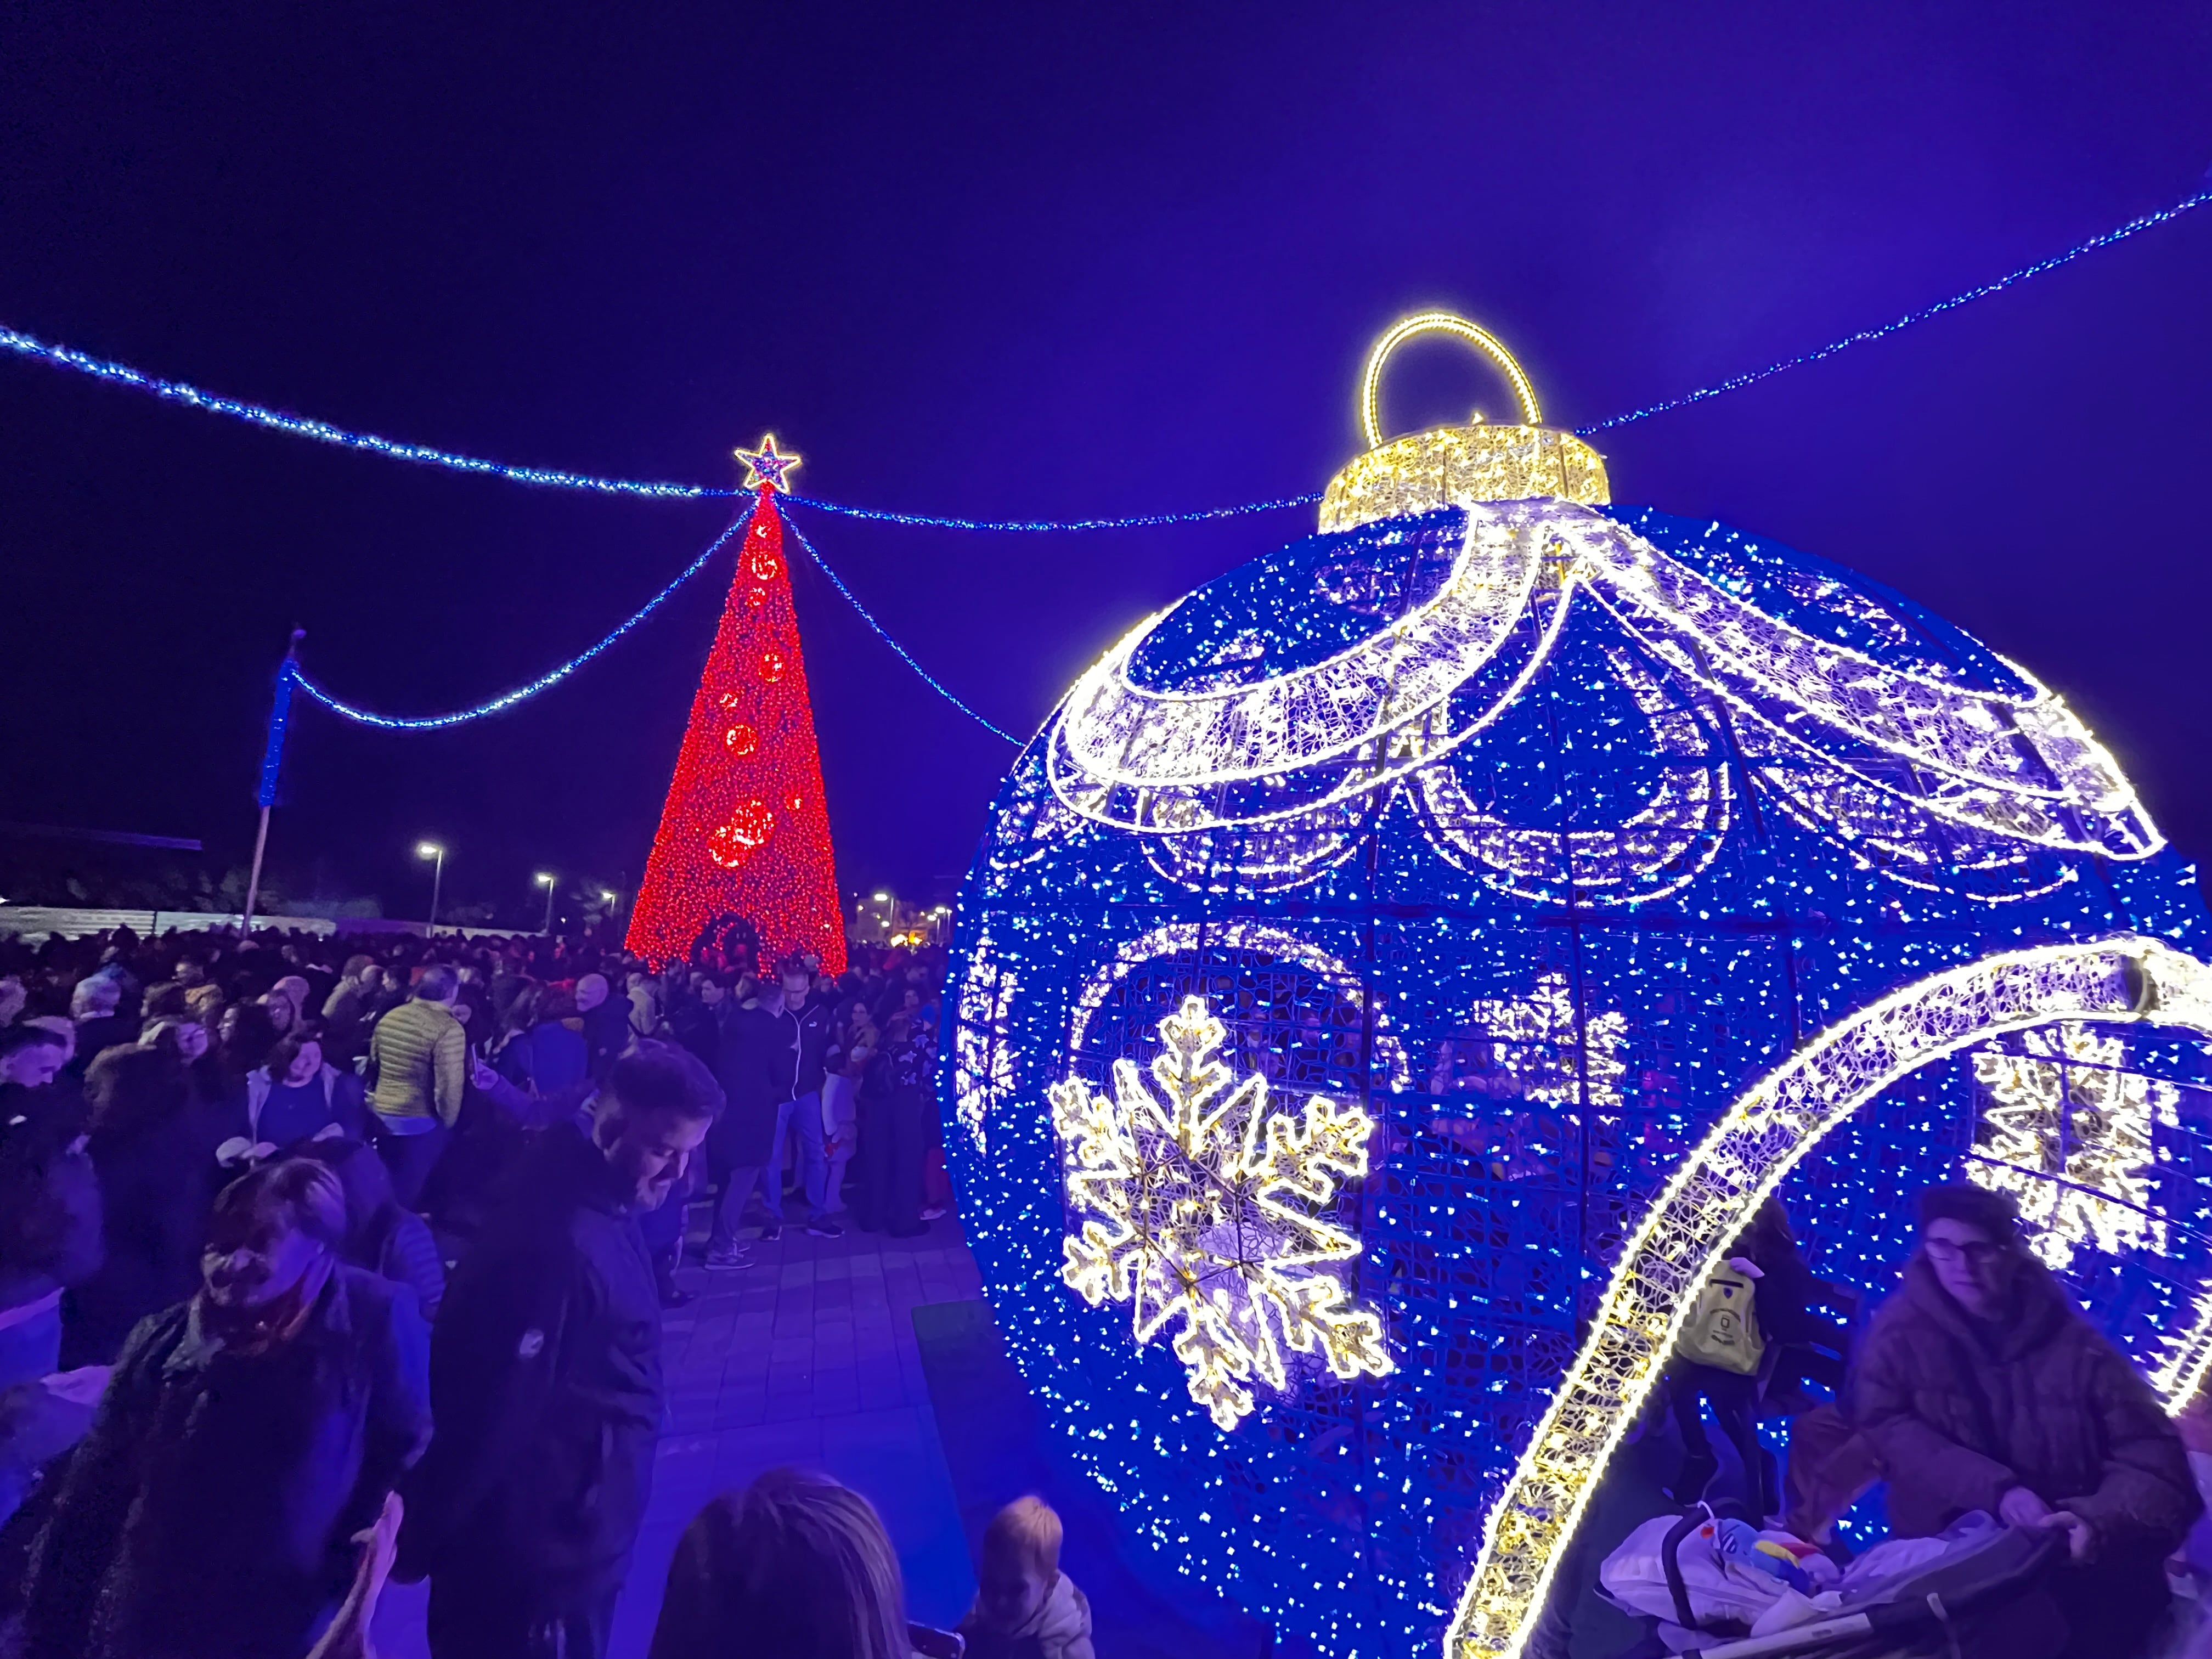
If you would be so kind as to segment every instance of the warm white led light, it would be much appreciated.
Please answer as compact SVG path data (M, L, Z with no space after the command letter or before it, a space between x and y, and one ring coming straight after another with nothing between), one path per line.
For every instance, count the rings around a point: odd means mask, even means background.
M1131 1302L1133 1335L1141 1346L1178 1322L1171 1347L1188 1370L1188 1392L1225 1432L1253 1410L1255 1382L1281 1393L1290 1388L1297 1356L1309 1356L1340 1380L1395 1370L1377 1314L1351 1301L1336 1267L1361 1255L1359 1237L1325 1217L1341 1184L1364 1177L1373 1122L1361 1108L1316 1095L1297 1112L1273 1109L1264 1076L1237 1078L1216 1057L1228 1034L1201 997L1191 996L1160 1023L1150 1088L1133 1060L1116 1061L1110 1098L1074 1078L1050 1089L1071 1221L1061 1276L1091 1304Z
M1149 931L1117 946L1112 961L1091 976L1076 998L1067 1047L1072 1059L1081 1054L1088 1042L1090 1023L1112 991L1138 967L1164 958L1196 959L1201 946L1222 952L1249 952L1263 958L1298 965L1311 972L1333 992L1355 1006L1364 1000L1361 975L1349 963L1299 934L1285 928L1248 921L1232 921L1212 924L1175 923ZM1373 1009L1375 1061L1382 1074L1376 1082L1395 1091L1407 1088L1410 1074L1407 1058L1383 1008Z
M1934 855L1972 868L2020 868L2021 844L2140 860L2164 844L2117 767L2058 698L2023 674L2031 690L2019 697L1889 665L1779 621L1605 516L1566 501L1468 506L1467 538L1451 576L1435 598L1342 653L1282 675L1192 691L1157 691L1133 681L1128 663L1159 618L1139 626L1079 681L1047 732L1048 775L1060 801L1084 817L1151 835L1202 837L1228 824L1284 826L1228 862L1274 890L1320 873L1358 833L1353 802L1377 803L1397 778L1413 775L1445 845L1498 872L1504 890L1535 896L1595 854L1598 901L1638 902L1678 889L1718 844L1706 817L1726 818L1725 776L1676 778L1618 827L1518 826L1474 807L1436 763L1500 716L1550 659L1576 595L1585 590L1680 683L1724 699L1751 735L1748 753L1790 815L1865 851L1854 856L1902 879ZM1623 681L1665 744L1670 717L1684 745L1704 751L1690 718L1644 675L1623 672ZM1203 838L1153 860L1172 875L1223 849ZM1998 899L2047 890L2056 877L2024 872ZM1477 675L1510 677L1464 705ZM1313 832L1303 855L1288 846L1298 830ZM1931 818L1972 834L1929 833ZM1265 782L1247 794L1219 787Z
M1990 1096L1980 1115L1981 1134L1966 1174L1975 1183L2014 1195L2036 1254L2054 1270L2069 1266L2077 1241L2114 1256L2144 1249L2163 1255L2168 1248L2166 1220L2151 1209L2154 1127L2176 1125L2179 1091L2173 1084L2128 1070L2126 1042L2069 1021L2051 1030L2023 1032L2021 1054L1987 1048L1973 1055L1976 1077Z
M1484 1542L1446 1641L1448 1659L1520 1656L1562 1551L1577 1527L1595 1484L1642 1407L1705 1279L1770 1193L1827 1131L1908 1073L1990 1036L2069 1019L2143 1020L2212 1035L2212 967L2148 937L2006 951L1917 981L1835 1024L1743 1093L1676 1171L1622 1251L1588 1337L1486 1523ZM2212 1339L2199 1328L2184 1341L2188 1354L2160 1373L2170 1382L2198 1379L2212 1359Z
M1372 347L1361 380L1360 404L1363 431L1370 451L1384 444L1379 418L1379 391L1382 376L1389 356L1403 343L1424 334L1442 333L1463 340L1482 352L1505 376L1516 399L1522 423L1532 427L1542 424L1541 410L1532 382L1510 352L1494 337L1474 323L1449 313L1430 312L1405 318L1384 333Z
M1599 1110L1620 1105L1620 1082L1626 1069L1618 1053L1628 1031L1626 1017L1615 1010L1582 1011L1568 975L1556 969L1540 974L1528 997L1516 999L1480 999L1474 1004L1461 1041L1485 1042L1492 1045L1497 1071L1511 1082L1519 1098L1540 1103L1564 1104L1583 1103Z

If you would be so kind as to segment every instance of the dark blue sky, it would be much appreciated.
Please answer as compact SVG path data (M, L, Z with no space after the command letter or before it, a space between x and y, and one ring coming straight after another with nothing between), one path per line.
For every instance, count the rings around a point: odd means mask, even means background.
M2212 163L2212 14L2201 5L603 7L159 7L18 5L0 23L0 321L228 392L457 450L621 475L734 482L728 451L771 426L807 456L801 488L837 500L947 514L1068 516L1203 506L1316 489L1357 446L1352 382L1371 337L1407 309L1442 304L1484 321L1522 355L1559 423L1589 422L1880 321L2191 192ZM270 668L296 621L313 671L343 696L425 713L499 692L595 639L682 567L724 521L723 505L614 502L427 471L261 434L23 362L0 362L0 556L7 574L0 817L188 836L243 849ZM1960 622L2063 690L2124 758L2167 834L2192 855L2212 850L2205 634L2212 550L2196 502L2212 429L2212 210L1887 343L1602 438L1619 500L1721 518L1868 571ZM704 580L634 639L528 708L454 733L390 736L301 714L272 855L419 908L416 837L447 841L449 892L532 909L534 866L612 880L640 872L722 586ZM1311 522L1288 513L1218 527L1064 538L968 536L809 521L820 548L924 661L1002 725L1029 731L1076 672L1133 617ZM1008 750L933 699L815 579L799 593L845 881L918 886L963 868ZM1474 368L1440 345L1408 350L1389 405L1401 428L1504 404Z

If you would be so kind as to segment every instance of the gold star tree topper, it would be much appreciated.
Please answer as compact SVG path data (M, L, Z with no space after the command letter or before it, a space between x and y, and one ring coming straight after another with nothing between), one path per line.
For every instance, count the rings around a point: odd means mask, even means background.
M787 495L792 489L787 475L801 465L801 458L795 453L780 453L775 434L764 434L757 449L750 453L740 448L734 454L748 469L743 488L751 492L768 488Z
M1117 1061L1111 1099L1071 1079L1048 1091L1062 1146L1068 1206L1082 1216L1080 1231L1064 1238L1063 1279L1091 1304L1131 1301L1133 1333L1140 1346L1179 1319L1171 1347L1188 1370L1188 1392L1226 1431L1253 1409L1252 1381L1287 1390L1286 1354L1310 1354L1343 1380L1394 1370L1378 1315L1351 1303L1336 1268L1362 1252L1356 1235L1322 1218L1343 1180L1364 1176L1372 1121L1362 1109L1316 1096L1297 1113L1271 1109L1264 1077L1236 1078L1215 1056L1227 1033L1201 997L1190 996L1158 1026L1163 1050L1151 1061L1152 1090L1133 1060Z

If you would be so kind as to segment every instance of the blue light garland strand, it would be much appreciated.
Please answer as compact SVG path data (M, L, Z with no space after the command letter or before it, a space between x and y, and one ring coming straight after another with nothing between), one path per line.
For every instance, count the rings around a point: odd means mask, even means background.
M553 686L607 649L649 617L705 566L747 521L741 518L726 528L680 574L637 611L595 644L530 683L470 708L433 716L407 717L384 715L355 707L339 699L295 667L290 675L299 689L331 710L353 721L389 730L429 730L453 726L506 710Z
M610 479L557 470L519 466L365 434L206 392L186 383L155 378L128 366L0 325L0 349L167 399L301 437L400 459L527 483L653 499L698 499L734 496L741 491L702 485ZM1880 338L2033 278L2212 203L2212 191L2203 191L2063 251L1881 325L1680 396L1574 429L1584 437L1717 397ZM1322 498L1316 494L1212 509L1067 521L967 520L871 509L795 496L790 499L823 511L891 524L993 532L1065 532L1154 527L1200 522L1312 504Z
M982 520L924 515L854 507L792 495L788 499L792 503L848 517L909 526L994 532L1064 532L1127 529L1189 524L1317 504L1323 499L1322 491L1305 495L1213 509L1070 521L1013 520Z
M2184 199L2171 207L2143 216L2063 252L1905 315L1887 324L1848 335L1821 347L1730 378L1707 387L1576 429L1577 434L1585 437L1741 389L1796 368L1822 361L1853 346L1878 340L1976 301L2000 292L2166 222L2212 202L2212 191L2204 191Z
M785 526L813 562L862 620L884 641L913 672L947 702L996 737L1020 749L1024 741L1001 728L972 708L927 672L872 614L823 559L787 514L782 515Z
M186 383L154 377L125 364L42 340L21 331L0 325L0 348L171 401L300 437L407 461L528 483L647 498L690 499L735 496L738 490L686 484L609 479L558 470L519 466L357 432L320 421L211 393Z

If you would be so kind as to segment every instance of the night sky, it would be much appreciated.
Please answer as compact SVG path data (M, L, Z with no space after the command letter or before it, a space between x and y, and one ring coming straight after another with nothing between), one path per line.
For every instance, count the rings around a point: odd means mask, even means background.
M1069 517L1204 507L1316 490L1358 447L1353 381L1372 337L1407 310L1443 305L1495 330L1528 366L1556 424L1589 422L1878 323L2194 191L2212 162L2212 12L2202 5L1539 6L156 7L16 4L0 18L0 321L166 375L379 433L504 459L632 477L735 483L731 450L772 428L804 454L803 493L931 514ZM499 693L592 642L678 571L728 520L730 504L617 501L429 471L272 435L15 359L0 362L2 819L191 837L243 858L271 672L295 623L312 671L340 696L392 713L431 713ZM2194 857L2212 850L2205 635L2212 554L2199 503L2212 423L2212 209L2007 295L1763 386L1602 435L1618 501L1715 517L1858 568L1959 621L2061 690L2122 758L2168 836ZM448 733L388 734L300 712L270 855L292 882L421 913L420 836L448 843L447 894L535 915L534 869L628 885L641 866L728 573L726 564L574 680L516 712ZM800 519L826 556L923 661L997 722L1026 734L1078 671L1140 614L1313 523L1297 510L1199 528L1061 538L954 534ZM963 869L1011 750L938 701L803 568L798 592L844 884L915 891ZM1441 342L1407 350L1386 407L1399 430L1507 406L1473 361Z

